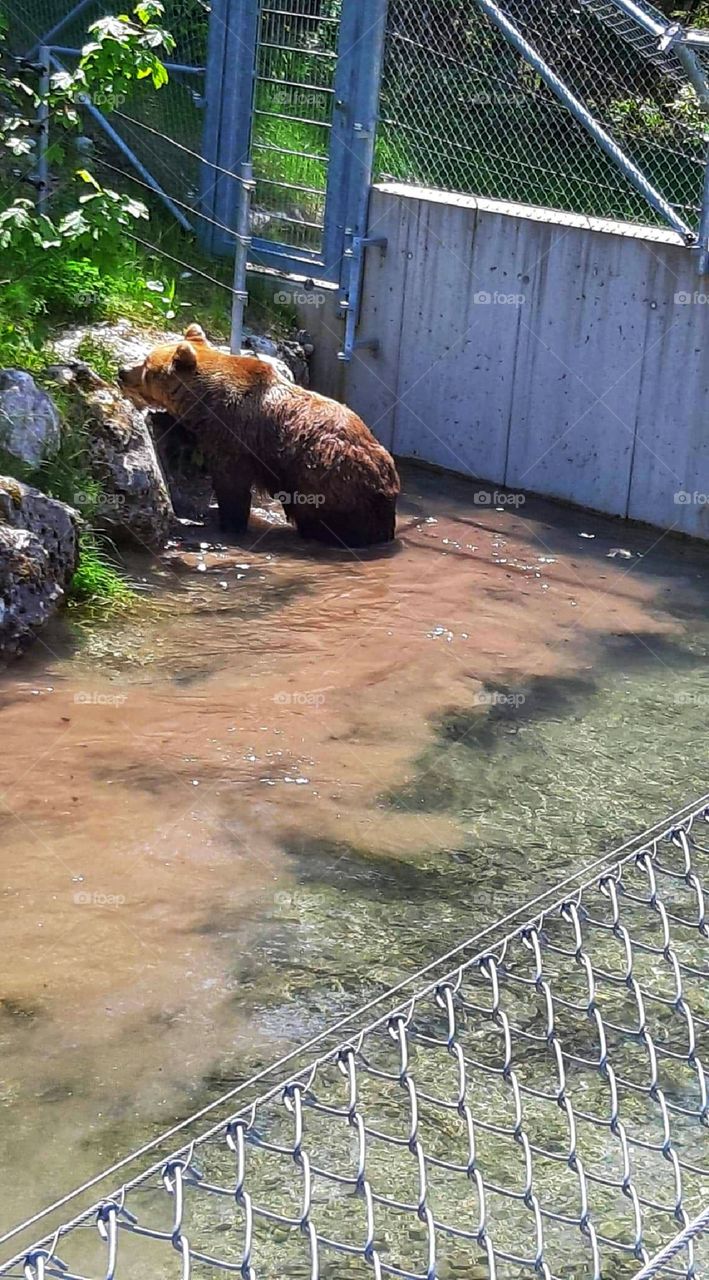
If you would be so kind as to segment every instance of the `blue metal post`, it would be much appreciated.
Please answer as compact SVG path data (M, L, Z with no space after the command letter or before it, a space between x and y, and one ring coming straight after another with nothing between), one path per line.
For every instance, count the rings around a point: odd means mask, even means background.
M354 52L358 63L352 107L350 145L348 197L341 284L344 297L345 323L345 344L340 358L349 362L357 345L367 345L373 348L375 344L367 339L358 344L356 334L360 306L365 254L370 246L386 247L386 243L377 238L367 239L367 221L373 170L388 9L388 0L359 0L360 31Z
M260 18L260 0L214 0L210 18L205 86L205 110L202 151L205 162L202 167L200 205L203 214L224 226L235 227L239 200L239 175L241 165L248 161L250 153L256 55ZM205 225L202 244L212 252L231 247L231 241L215 228Z
M354 123L358 118L358 76L367 46L362 44L362 13L359 0L345 0L342 7L338 46L338 61L333 85L334 95L323 234L323 261L327 266L340 264L342 257L351 204L350 185L353 156L352 148Z

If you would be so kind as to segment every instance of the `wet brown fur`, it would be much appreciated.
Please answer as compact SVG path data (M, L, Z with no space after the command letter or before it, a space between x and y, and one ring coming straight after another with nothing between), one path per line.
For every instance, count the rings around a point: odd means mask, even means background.
M390 541L395 535L396 501L400 486L393 460L358 416L344 405L286 381L270 363L252 357L230 356L211 347L199 326L191 324L182 343L157 346L141 364L119 372L121 389L136 402L165 410L182 421L196 437L210 467L223 528L232 533L243 533L248 523L253 488L281 498L285 512L303 536L334 545L355 547Z

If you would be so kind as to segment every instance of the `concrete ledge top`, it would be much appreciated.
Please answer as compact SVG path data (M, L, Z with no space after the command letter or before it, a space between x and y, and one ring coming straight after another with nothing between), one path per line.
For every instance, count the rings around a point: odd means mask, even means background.
M395 182L382 182L375 184L374 189L397 197L444 204L454 207L478 210L490 213L572 228L576 228L686 248L685 242L679 234L669 228L647 226L640 224L596 217L537 206L520 204L481 197L425 188L419 186Z

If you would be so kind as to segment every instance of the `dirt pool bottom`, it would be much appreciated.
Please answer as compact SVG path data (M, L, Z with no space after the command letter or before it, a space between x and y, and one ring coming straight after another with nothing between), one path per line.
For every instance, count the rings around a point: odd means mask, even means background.
M520 508L486 505L474 484L413 470L406 473L397 547L351 556L304 544L269 511L256 516L246 539L226 547L198 528L154 564L132 564L151 589L144 606L109 626L64 623L43 636L30 657L6 671L0 684L0 833L3 848L1 1042L3 1060L2 1225L5 1229L351 1009L623 838L707 790L706 736L709 593L706 551L675 538L530 500Z

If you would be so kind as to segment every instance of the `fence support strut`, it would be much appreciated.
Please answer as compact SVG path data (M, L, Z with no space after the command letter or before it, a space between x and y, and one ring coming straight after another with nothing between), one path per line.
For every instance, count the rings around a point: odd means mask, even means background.
M518 29L502 12L494 0L474 0L480 9L533 68L548 87L591 136L627 179L661 217L690 245L696 242L696 235L612 138L560 79L524 37Z
M709 124L709 85L701 62L693 47L706 47L709 43L709 33L684 28L681 24L662 21L650 15L634 0L611 0L613 6L658 40L658 49L665 50L671 48L686 74ZM709 273L709 136L707 144L701 213L698 233L699 275Z
M248 254L250 243L250 223L251 197L254 186L252 162L248 161L241 164L241 181L239 185L237 220L237 236L235 250L230 345L231 352L238 355L241 351L243 343L243 326L245 307L249 297L246 288Z
M50 53L46 45L39 48L38 62L41 67L38 89L37 130L38 134L37 147L37 207L40 212L45 212L49 193L49 174L48 159L49 137L49 106L50 76Z

